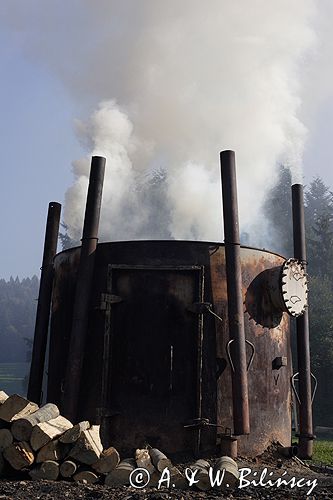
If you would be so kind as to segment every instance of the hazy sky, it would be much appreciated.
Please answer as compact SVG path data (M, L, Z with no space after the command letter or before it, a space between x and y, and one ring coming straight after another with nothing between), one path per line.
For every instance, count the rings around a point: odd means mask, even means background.
M1 61L0 124L1 162L0 203L2 216L0 277L8 279L10 275L22 277L39 274L48 201L64 202L65 191L73 184L72 162L102 149L101 143L88 131L85 137L78 138L76 119L86 124L101 101L113 99L122 104L128 115L112 108L112 118L121 120L122 133L132 135L132 126L140 133L126 145L121 137L118 142L122 147L137 148L135 153L141 162L145 151L149 162L166 157L174 146L169 139L173 127L166 130L167 139L154 133L158 113L167 115L169 102L156 92L151 80L158 81L156 60L160 59L161 69L166 68L162 80L168 71L181 72L182 63L174 67L174 58L178 51L177 36L186 56L206 44L210 51L224 51L217 38L210 44L209 33L219 26L213 9L221 5L226 13L231 5L244 6L244 25L246 30L249 4L255 22L261 25L261 4L272 9L272 17L281 9L291 9L281 14L281 29L261 34L265 49L272 42L271 56L257 45L264 57L271 57L268 67L277 60L275 69L282 67L287 76L284 85L293 87L281 105L285 107L290 95L294 100L294 114L307 131L304 135L303 172L305 183L309 183L314 176L320 175L326 184L333 187L333 156L332 149L333 101L331 65L333 9L331 1L289 0L239 0L202 2L210 11L211 17L207 16L206 36L198 41L191 38L202 15L200 2L196 0L169 0L170 9L162 8L163 2L147 0L95 0L52 1L38 0L2 0L0 8L0 57ZM210 86L209 66L203 58L188 66L186 76L166 82L173 99L179 88L186 91L186 99L180 102L186 111L200 107L196 91L196 79L202 65L207 80L200 80L200 94L210 94L224 84L224 76L219 73L214 74L216 87ZM200 127L179 126L179 140L189 148L200 142ZM203 147L209 146L218 166L219 143L228 135L215 136L212 146L202 131ZM173 167L168 194L170 199L177 196L177 169ZM151 45L155 36L154 25L160 34L167 25L163 39L153 51ZM200 184L200 179L209 186L212 179L196 167L196 182ZM175 151L169 162L191 162L175 147ZM251 34L247 37L252 48L249 57L256 59L256 41ZM174 235L185 234L175 218L173 222ZM154 63L149 68L149 79L139 78L151 59ZM175 211L182 216L189 207L175 203ZM236 113L234 127L242 129L242 114ZM213 102L203 98L205 108L215 114ZM168 34L179 20L178 30L169 43ZM272 117L265 111L263 122L269 129ZM283 151L277 147L270 168L276 168L274 161ZM247 97L246 105L259 99L254 92ZM106 144L106 154L116 155L114 146ZM112 122L109 133L116 134L120 127ZM184 179L188 171L186 164L179 174L179 179ZM259 145L262 137L254 134L250 140ZM187 25L186 7L194 6ZM257 119L255 105L251 118L254 129ZM228 13L230 19L239 18L239 11ZM220 149L233 148L233 144L222 143ZM260 159L267 158L270 142L266 140L266 153ZM194 113L187 118L193 123L199 115ZM154 142L154 158L150 151L149 140ZM133 153L128 153L128 166L130 170ZM227 86L226 91L238 86L236 81ZM288 45L282 48L279 38L287 40ZM187 79L193 68L193 75L190 86ZM202 111L201 116L204 124L208 114ZM232 115L231 105L227 121L229 125ZM185 129L193 132L193 136L183 133ZM216 128L218 116L211 120ZM243 142L238 140L237 149L241 149ZM236 152L246 158L246 151ZM193 93L193 102L188 91L189 87ZM239 73L230 66L236 78ZM249 77L250 89L255 86ZM224 44L231 35L225 34ZM234 28L239 31L244 27L240 25ZM296 86L293 80L289 75L295 75ZM154 117L148 127L149 117ZM170 123L176 118L170 115ZM119 210L123 210L120 199Z

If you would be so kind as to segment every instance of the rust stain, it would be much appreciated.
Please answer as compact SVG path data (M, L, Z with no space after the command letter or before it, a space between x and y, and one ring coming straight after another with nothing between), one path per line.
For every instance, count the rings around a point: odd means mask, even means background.
M81 419L98 423L101 404L101 383L105 352L105 332L108 327L119 341L107 352L111 363L110 382L117 380L119 370L126 379L128 371L130 389L122 395L110 392L108 425L113 425L113 433L119 432L119 444L123 441L126 446L141 446L147 438L151 444L173 452L180 451L195 439L196 431L188 430L188 437L184 436L184 420L196 417L197 372L198 367L194 358L197 354L197 318L189 309L190 303L200 301L197 282L191 278L193 271L161 271L158 267L197 266L204 269L204 301L211 304L212 310L221 320L206 312L203 317L202 392L202 417L220 425L219 432L232 427L231 369L226 356L226 345L228 341L227 298L224 246L218 244L174 241L152 242L137 241L99 244L97 248L89 325L88 345L85 357L80 412ZM255 345L256 352L249 374L250 419L251 433L238 439L239 454L254 456L262 452L269 443L277 439L284 445L290 444L291 412L290 377L292 373L288 314L275 312L270 302L267 284L269 273L283 263L284 258L268 252L242 247L241 254L245 327L246 338ZM62 381L66 366L78 261L80 249L72 249L56 256L51 326L48 399L60 404L62 395ZM149 383L140 389L148 391L145 397L146 416L142 407L137 414L132 409L142 406L142 398L134 395L143 370L135 364L143 353L139 343L148 348L146 360L156 357L151 369L162 377L158 384L166 390L163 398L149 396ZM169 397L171 345L180 349L175 359L178 381L183 380L183 390L175 397L174 406L165 404ZM123 297L121 302L112 306L108 313L99 308L101 294L110 293ZM216 427L202 430L202 449L215 447L217 440ZM112 265L128 265L128 272L118 272L118 278L112 281L112 289L108 289L108 267ZM276 357L287 357L287 365L273 371L272 362ZM155 271L139 272L129 271L136 266L154 267ZM130 349L132 362L128 364L126 350ZM127 340L123 346L121 340L126 331ZM168 413L161 418L161 408ZM167 385L164 377L169 376ZM110 437L108 427L105 433Z

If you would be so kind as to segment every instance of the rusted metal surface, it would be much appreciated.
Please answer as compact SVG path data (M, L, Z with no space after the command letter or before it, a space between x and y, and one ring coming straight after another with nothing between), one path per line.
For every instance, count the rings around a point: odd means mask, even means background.
M60 220L61 206L58 202L50 202L48 209L44 246L40 283L33 344L32 356L27 396L29 400L33 401L40 405L42 395L42 386L45 360L50 311L52 291L53 273L53 259L56 253Z
M309 328L308 310L306 309L303 315L296 318L297 342L297 355L299 378L299 398L300 402L299 411L299 457L304 459L311 458L313 451L313 440L312 401L311 378L310 353ZM303 188L302 184L294 184L292 188L293 235L294 241L294 256L303 263L306 272L306 250L304 209Z
M66 372L63 405L65 416L72 420L76 420L79 401L81 375L85 351L86 338L88 329L89 313L92 285L94 274L95 251L97 246L99 222L104 178L105 166L105 158L97 156L92 157L83 231L80 259L74 305L73 310L73 319L69 349L69 354Z
M242 290L242 287L239 229L237 193L235 163L235 153L232 151L223 151L221 154L221 165L222 187L225 246L226 273L227 283L228 309L229 331L229 339L232 343L231 350L233 361L232 389L233 395L233 429L235 435L240 435L249 434L250 426L247 369Z
M62 399L64 387L65 376L73 314L73 308L77 278L77 274L80 258L80 248L73 248L71 250L59 253L54 260L54 278L52 298L49 350L47 389L47 400L56 404L62 410Z
M99 423L102 413L104 440L110 441L115 437L120 448L140 446L144 439L170 453L190 448L195 453L199 427L183 427L198 418L198 402L201 396L201 419L220 426L202 426L200 432L201 451L214 450L219 443L218 434L233 426L232 410L231 369L227 361L226 346L229 339L227 309L227 290L224 245L215 243L170 241L139 241L135 242L102 243L97 245L87 340L81 382L86 391L80 397L78 419ZM255 456L276 439L284 446L289 446L291 439L291 360L289 338L289 317L285 312L273 327L267 326L273 315L263 299L264 289L251 286L258 275L266 270L280 266L285 260L280 256L255 249L241 248L243 309L245 321L246 336L255 346L257 354L248 373L250 405L252 410L250 418L251 435L238 437L239 455ZM68 337L61 350L62 337L69 335L74 296L73 291L79 259L79 249L71 249L56 256L51 332L55 348L49 379L49 387L58 388L64 372L63 358L67 355ZM262 322L257 324L245 309L245 301L250 288L253 301L259 303L257 310ZM139 383L141 374L139 360L143 360L148 374L143 380L154 379L153 375L160 373L157 387L153 385L150 397L149 384ZM172 383L171 406L169 410L171 345L174 346L174 375L179 382L178 390ZM211 304L211 309L222 320L192 305L200 302ZM273 359L286 358L287 365L273 370ZM102 294L119 297L122 301L101 301ZM199 346L200 315L202 313L202 350ZM125 419L112 415L120 406ZM182 353L181 362L175 359L176 347ZM103 398L102 379L109 384ZM102 369L107 359L109 364L109 375ZM200 294L200 279L204 270L204 285ZM162 399L157 388L167 396ZM107 330L111 334L105 344ZM197 361L203 354L201 367ZM117 431L111 426L112 418ZM145 415L143 402L148 409ZM247 362L251 353L247 350Z
M279 441L285 446L290 445L291 435L291 402L290 377L292 372L289 330L289 318L287 313L281 313L277 318L269 298L269 292L262 282L260 287L257 282L259 276L270 270L280 267L284 263L284 258L271 253L248 248L241 248L242 276L242 290L246 338L255 345L256 353L251 367L248 373L250 414L250 422L251 432L249 436L240 436L238 440L238 453L243 456L255 456L263 452L266 447L274 441ZM225 259L222 247L218 251L213 253L211 257L211 264L213 299L215 310L224 320L223 324L216 322L217 359L218 363L217 378L217 406L218 424L223 428L232 428L233 421L232 414L231 370L227 361L226 346L229 338L228 331L227 301ZM273 370L272 361L278 357L286 358L286 365L277 370ZM256 304L254 312L255 318L246 310L250 295L252 305ZM250 356L250 349L247 349L247 362Z

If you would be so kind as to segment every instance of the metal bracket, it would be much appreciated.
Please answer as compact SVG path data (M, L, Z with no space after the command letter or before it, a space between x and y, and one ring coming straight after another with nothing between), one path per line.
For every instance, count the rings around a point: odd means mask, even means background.
M301 406L301 402L297 391L295 386L295 382L297 382L300 380L298 378L299 372L294 373L291 378L291 383L292 389L299 405L300 406ZM313 373L311 371L311 376L314 381L315 384L314 387L312 394L311 400L311 404L313 404L314 399L317 389L318 383L317 379Z
M226 440L237 440L237 438L236 436L232 434L232 429L228 427L225 427L224 432L218 434L218 438L219 437Z
M195 314L202 314L206 312L207 312L208 308L211 307L211 303L205 302L196 302L192 304L186 309Z
M215 313L212 309L212 304L208 302L198 302L191 304L188 308L189 311L194 313L197 314L209 313L215 317L220 321L223 322L222 318Z
M123 299L119 296L113 294L105 293L101 293L100 301L99 305L94 308L96 309L101 310L105 310L109 307L107 306L122 302Z
M226 346L226 350L228 358L232 370L235 374L235 372L234 364L231 357L230 346L232 342L234 342L235 339L230 339ZM255 347L253 343L246 339L245 338L245 342L252 348L252 353L250 357L249 361L247 365L247 370L248 372L252 364L255 354Z
M205 418L195 418L197 419L193 419L190 423L183 426L184 428L188 428L201 429L207 427L221 427L223 426L214 423L210 423L209 419Z

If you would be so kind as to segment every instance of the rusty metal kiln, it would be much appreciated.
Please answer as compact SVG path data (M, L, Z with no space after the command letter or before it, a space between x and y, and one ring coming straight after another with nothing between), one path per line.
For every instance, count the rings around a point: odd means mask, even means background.
M223 184L225 243L182 241L139 241L96 243L102 183L91 176L82 243L82 247L72 248L55 255L54 236L57 232L60 212L57 204L49 205L56 217L49 216L44 254L42 277L28 396L39 402L41 397L41 381L45 354L49 309L52 295L47 386L47 400L58 404L65 416L101 424L103 442L124 451L149 444L170 453L185 452L201 453L206 450L214 450L218 443L236 443L241 455L254 456L264 451L270 443L278 441L286 447L291 445L292 367L290 343L289 314L303 318L306 305L306 275L303 263L267 251L239 246L237 206L232 152L224 152L226 177ZM307 349L299 343L300 398L306 398L309 388L302 372L307 372L309 360ZM300 419L301 440L308 445L312 438L311 405Z

